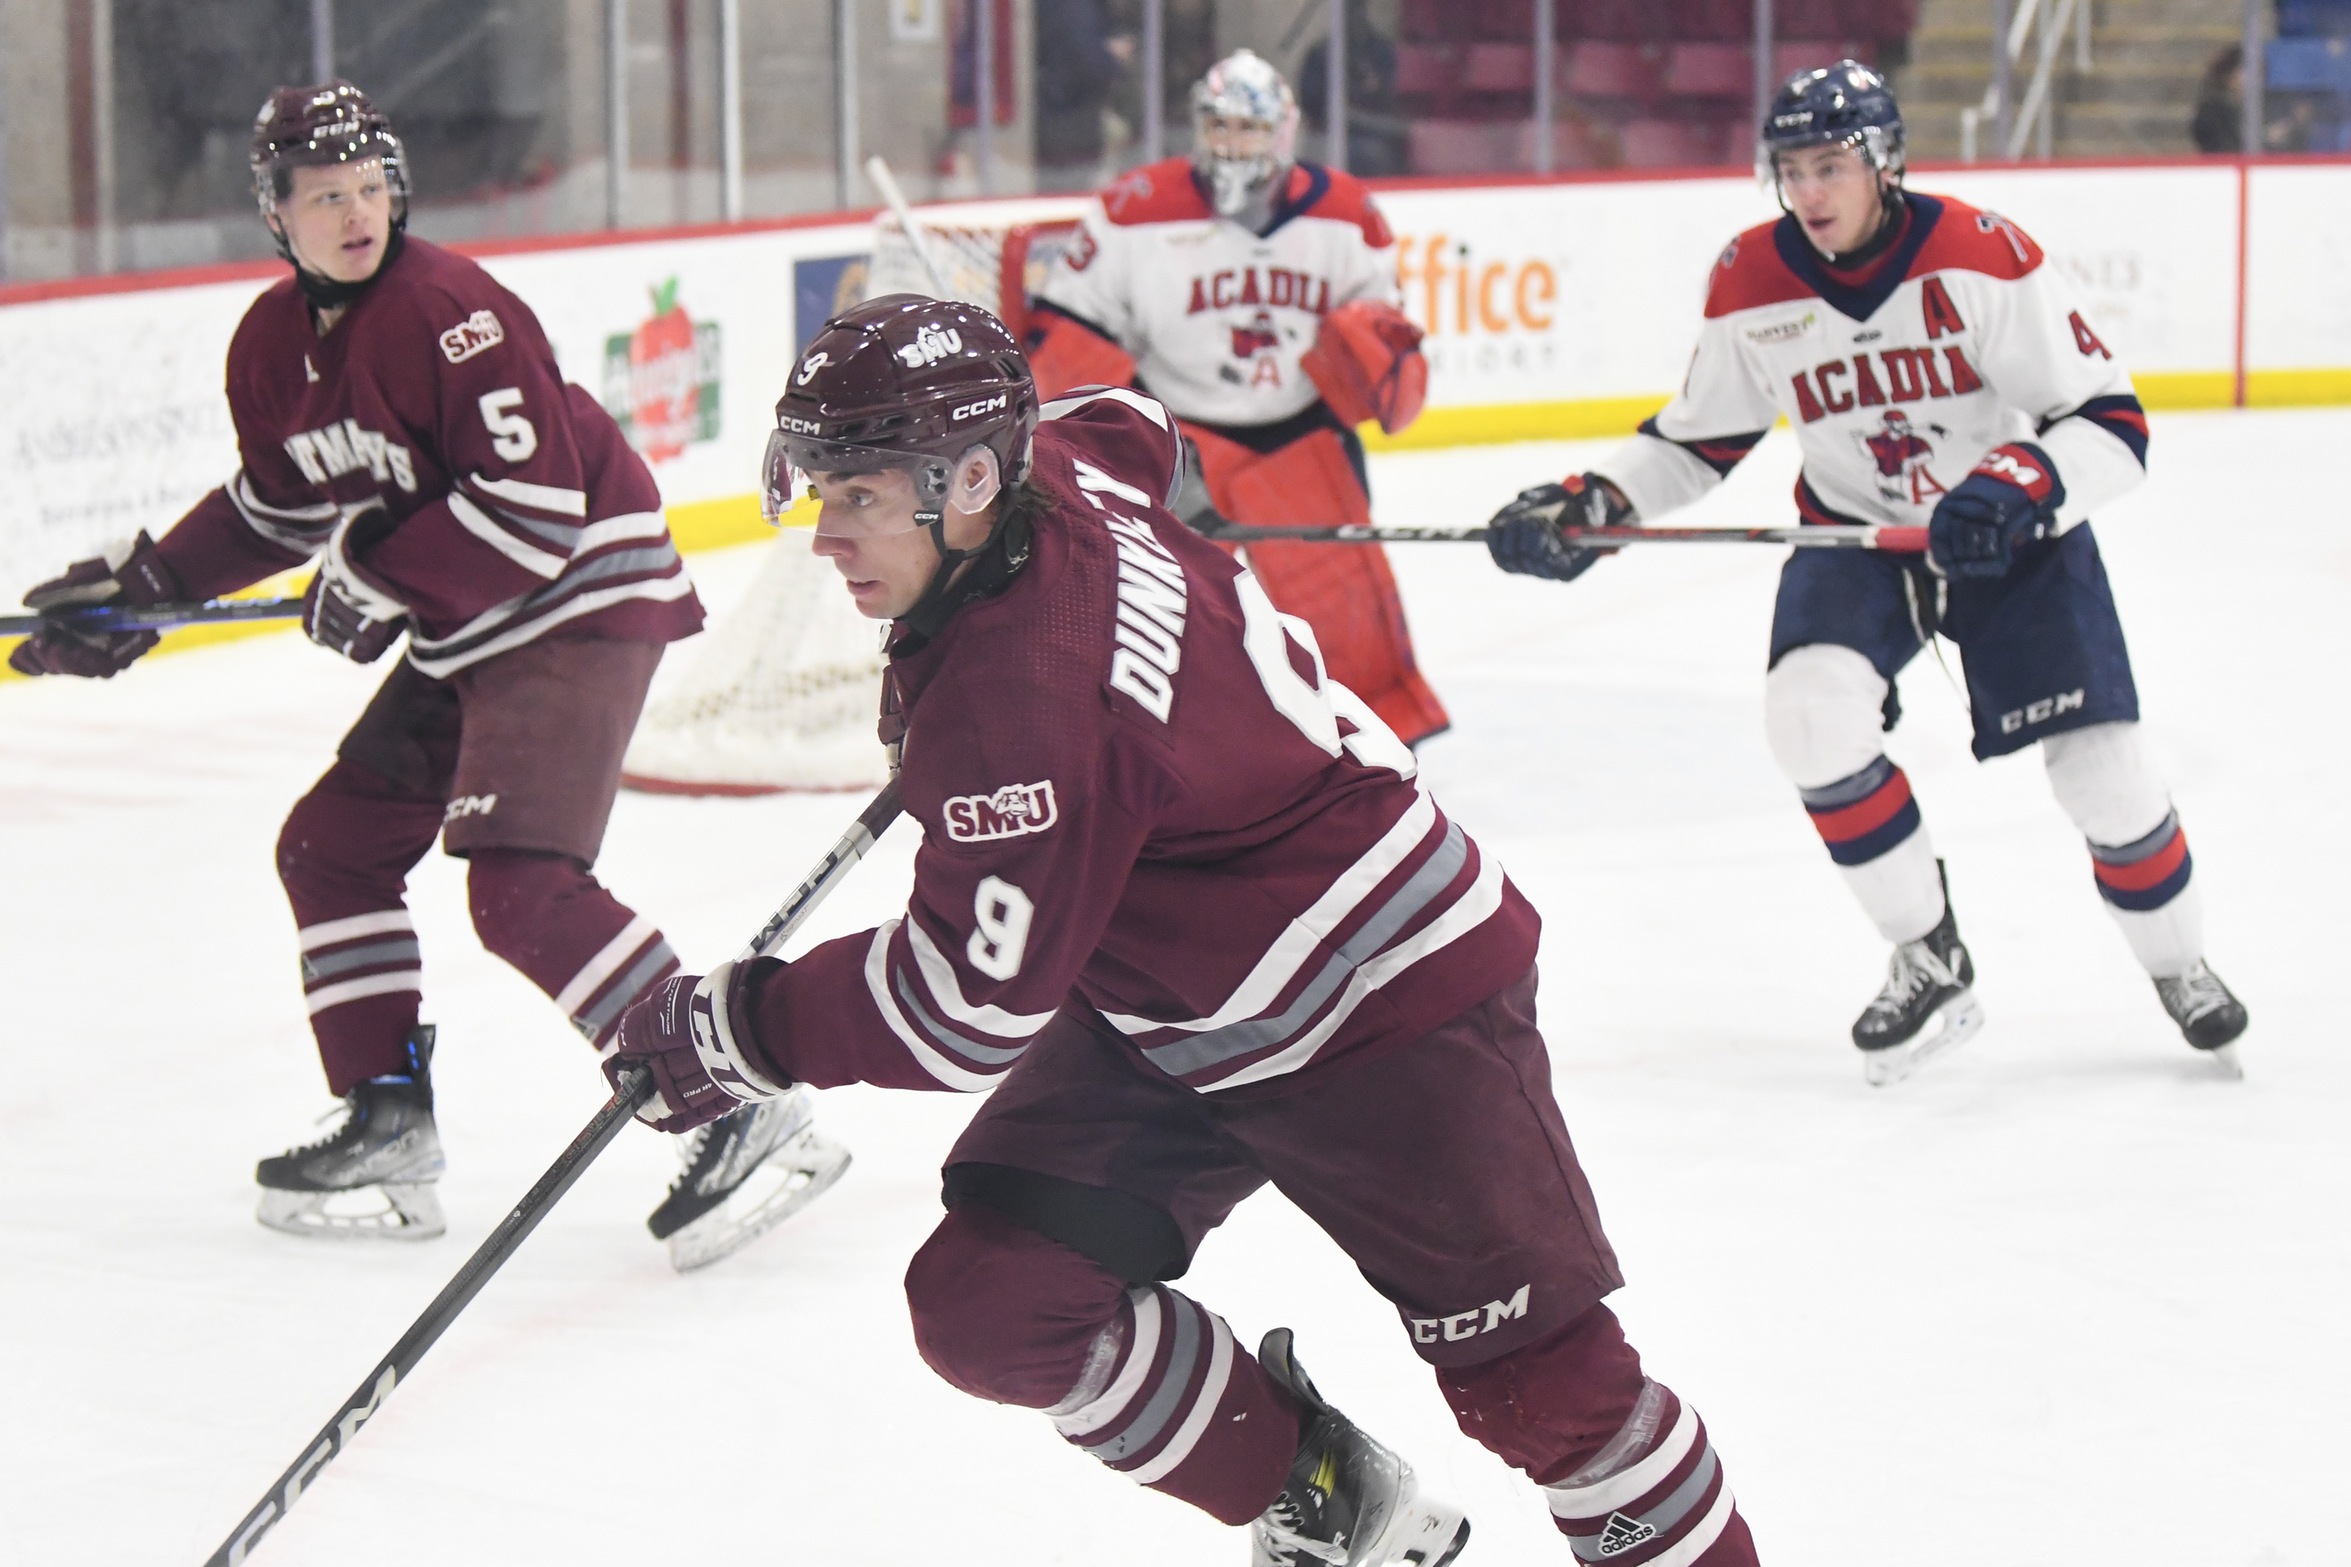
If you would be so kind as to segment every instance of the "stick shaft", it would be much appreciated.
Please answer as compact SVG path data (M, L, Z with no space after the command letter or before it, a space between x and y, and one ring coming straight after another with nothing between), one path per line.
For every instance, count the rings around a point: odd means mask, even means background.
M938 264L902 190L885 160L877 153L866 160L865 169L868 177L883 196L931 281L937 298L946 299L954 297L944 273Z
M504 1264L654 1092L650 1072L640 1067L626 1073L623 1089L603 1107L493 1231L360 1386L209 1559L205 1567L241 1567L263 1535L286 1514L327 1463L339 1455L496 1271ZM746 950L747 957L780 946L833 890L899 813L899 788L895 779L885 786L772 917Z
M1926 547L1926 528L1870 525L1809 525L1789 528L1590 528L1570 526L1558 530L1565 541L1609 550L1636 544L1752 543L1810 548L1857 548L1899 553L1923 553ZM1251 527L1234 523L1209 535L1221 542L1246 543L1253 540L1350 543L1483 542L1489 533L1487 527L1385 527L1367 524Z
M298 618L305 602L299 597L258 599L222 599L194 603L164 604L142 607L105 605L35 614L0 616L0 636L28 636L53 625L94 633L146 630L166 631L197 624Z

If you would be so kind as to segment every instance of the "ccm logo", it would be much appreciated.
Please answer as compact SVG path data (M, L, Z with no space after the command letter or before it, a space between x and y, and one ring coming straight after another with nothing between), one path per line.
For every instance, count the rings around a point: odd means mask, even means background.
M984 842L1043 832L1058 822L1057 804L1050 779L1035 783L1007 786L991 794L950 797L944 803L942 815L947 836L954 842Z
M491 814L495 809L498 799L496 793L485 795L473 795L457 797L451 800L445 810L444 822L453 822L468 816Z
M1425 1344L1442 1341L1457 1342L1497 1330L1504 1321L1527 1317L1531 1296L1531 1285L1524 1285L1506 1301L1495 1300L1482 1307L1437 1318L1408 1319L1415 1342Z
M2055 716L2083 708L2085 704L2085 689L2078 688L2072 691L2034 701L2022 708L2002 714L1999 721L2002 734L2013 734L2025 727L2040 724Z
M787 415L778 417L778 426L786 433L810 435L821 435L822 427L820 422Z
M1008 394L1001 394L993 398L957 407L951 411L951 422L959 422L968 418L1004 408L1008 405Z

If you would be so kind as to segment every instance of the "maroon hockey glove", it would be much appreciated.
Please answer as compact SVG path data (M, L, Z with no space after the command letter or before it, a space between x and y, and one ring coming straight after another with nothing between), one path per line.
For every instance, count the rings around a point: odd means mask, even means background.
M313 641L363 665L380 658L406 627L410 608L360 568L355 558L363 544L380 535L383 528L380 511L369 511L339 524L322 554L305 599L303 621L305 631ZM368 533L354 535L354 527L367 527Z
M603 1059L603 1069L618 1092L623 1068L641 1064L651 1069L658 1094L638 1111L638 1118L662 1131L681 1133L715 1120L745 1104L780 1097L795 1081L770 1063L750 1033L742 1002L762 968L781 968L779 961L760 957L747 964L726 963L707 976L674 975L625 1012L611 1052Z
M118 601L142 607L184 599L185 588L142 530L118 565L103 557L77 563L60 576L35 587L23 597L25 606L36 611L93 606ZM153 631L85 632L59 626L44 627L16 647L8 657L11 667L28 676L62 674L111 679L159 642L159 635Z
M1973 470L1939 502L1929 521L1929 556L1934 567L1949 578L1998 578L2010 571L2018 546L2051 531L2055 511L2065 500L2065 490L2045 452L2031 443L2015 442L1991 448Z

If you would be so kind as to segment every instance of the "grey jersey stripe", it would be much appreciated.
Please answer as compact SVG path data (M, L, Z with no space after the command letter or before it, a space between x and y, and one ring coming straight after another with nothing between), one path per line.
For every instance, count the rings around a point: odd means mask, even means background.
M1180 1077L1281 1042L1299 1032L1354 970L1378 954L1408 922L1419 914L1459 875L1467 860L1468 843L1458 824L1450 823L1438 849L1378 912L1342 946L1280 1015L1250 1019L1223 1028L1177 1038L1142 1051L1161 1070Z
M1877 791L1891 776L1895 769L1889 758L1882 754L1857 772L1817 788L1799 790L1802 801L1808 809L1818 811L1837 808L1856 803Z
M1107 1464L1142 1455L1159 1436L1171 1420L1193 1373L1202 1339L1201 1307L1172 1291L1162 1291L1162 1297L1171 1308L1174 1330L1170 1358L1150 1401L1123 1431L1102 1443L1085 1447L1086 1451Z
M421 962L420 945L414 937L350 948L321 957L305 957L302 962L302 972L306 987L322 980L360 968L383 964L398 963L416 964Z
M932 1016L917 997L902 966L893 966L894 988L902 1004L933 1040L951 1051L987 1065L1007 1065L1020 1059L1027 1049L1026 1042L1007 1048L988 1046L960 1035Z
M600 581L640 573L666 572L680 563L675 549L665 542L657 546L597 556L568 568L553 583L524 597L509 601L503 613L493 610L448 639L416 639L416 647L428 657L440 659L458 655Z
M591 1040L599 1038L605 1029L645 988L665 966L678 963L674 953L665 940L656 940L651 950L634 965L623 978L606 989L601 1000L574 1015L574 1024L580 1033Z
M1647 1539L1665 1538L1685 1520L1703 1498L1719 1467L1719 1462L1709 1442L1700 1461L1685 1480L1645 1514L1622 1514L1638 1524L1646 1524L1656 1532ZM1584 1536L1568 1536L1571 1549L1580 1561L1593 1562L1602 1560L1600 1549L1603 1533Z

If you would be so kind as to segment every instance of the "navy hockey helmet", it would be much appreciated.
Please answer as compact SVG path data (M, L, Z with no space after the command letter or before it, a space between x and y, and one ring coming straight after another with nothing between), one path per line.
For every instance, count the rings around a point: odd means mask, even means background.
M1905 164L1903 121L1898 106L1884 78L1872 68L1849 58L1828 67L1793 74L1775 91L1760 129L1756 155L1757 178L1776 196L1780 196L1778 154L1815 147L1838 146L1856 148L1872 168L1900 180Z

